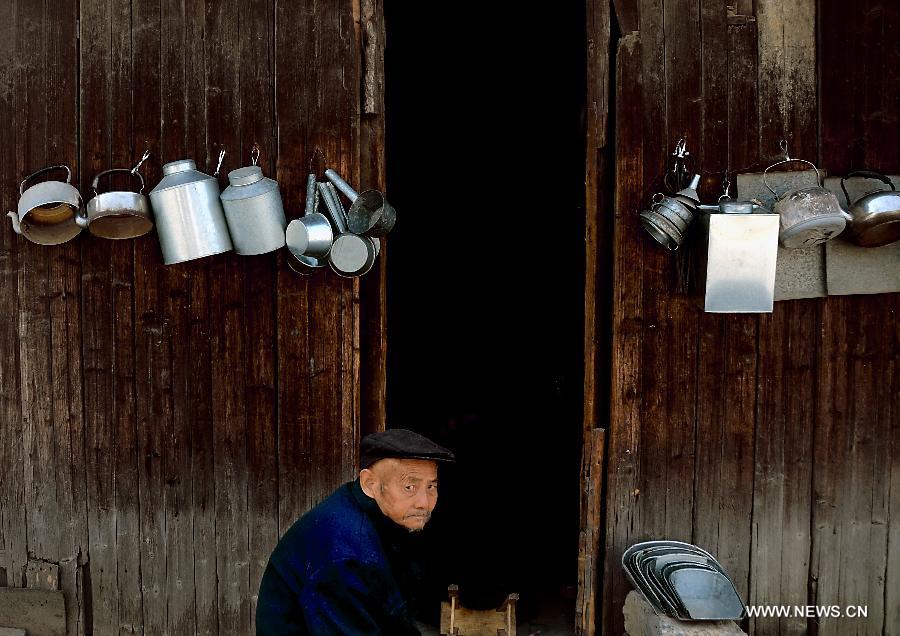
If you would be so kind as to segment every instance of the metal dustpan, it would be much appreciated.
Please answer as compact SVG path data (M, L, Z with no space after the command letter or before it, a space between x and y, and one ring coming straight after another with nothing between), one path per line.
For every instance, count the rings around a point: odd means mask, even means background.
M726 575L716 570L686 565L669 573L668 582L677 595L679 601L686 611L688 617L692 620L739 620L744 617L745 607L731 579Z

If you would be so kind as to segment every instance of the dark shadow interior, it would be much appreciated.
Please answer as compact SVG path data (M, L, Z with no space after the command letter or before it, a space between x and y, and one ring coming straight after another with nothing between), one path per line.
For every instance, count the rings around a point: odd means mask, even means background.
M434 558L428 574L434 621L448 583L458 583L465 607L496 606L509 591L520 593L519 621L538 621L563 611L570 626L576 578L583 373L585 9L581 3L532 4L490 3L463 0L451 3L386 2L387 39L386 66L388 191L399 217L388 247L388 426L412 428L455 450L460 463L442 473L440 504L426 533Z

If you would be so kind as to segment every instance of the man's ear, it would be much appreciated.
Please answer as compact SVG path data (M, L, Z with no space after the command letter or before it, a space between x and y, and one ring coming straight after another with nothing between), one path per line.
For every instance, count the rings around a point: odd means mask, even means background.
M377 478L374 472L368 468L365 468L360 471L359 476L361 488L367 496L374 499L374 494L377 487Z

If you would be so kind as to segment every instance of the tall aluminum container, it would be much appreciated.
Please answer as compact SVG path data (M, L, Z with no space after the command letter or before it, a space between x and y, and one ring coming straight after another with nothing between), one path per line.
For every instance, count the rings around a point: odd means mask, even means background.
M218 183L215 178L198 171L194 160L180 160L165 164L162 169L164 177L149 195L156 220L157 229L165 265L173 264L229 251L233 248L221 203Z
M701 237L697 251L700 261L696 269L700 277L699 289L703 295L703 307L706 312L719 313L769 313L773 311L776 264L778 250L779 216L762 209L749 213L715 213L701 215ZM735 211L741 207L734 206Z
M263 176L262 169L256 164L231 171L228 176L230 184L221 195L222 204L235 251L242 255L253 255L266 253L279 249L285 245L286 218L277 182Z

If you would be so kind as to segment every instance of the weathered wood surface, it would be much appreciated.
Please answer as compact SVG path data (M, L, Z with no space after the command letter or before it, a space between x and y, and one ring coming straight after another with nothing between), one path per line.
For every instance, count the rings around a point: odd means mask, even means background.
M55 568L67 604L67 634L170 633L224 634L253 633L258 584L275 541L302 513L353 474L361 425L360 366L379 388L367 394L368 428L384 427L384 269L366 282L366 337L376 354L362 363L360 285L323 271L305 279L288 270L280 253L245 258L230 254L164 267L155 234L132 241L105 241L86 234L60 247L39 247L15 235L5 220L0 237L0 405L0 585L24 587L29 559ZM70 0L52 3L10 2L0 7L0 48L8 62L0 71L0 114L9 124L0 131L0 199L4 211L15 209L21 177L48 164L65 163L73 167L73 181L88 200L92 175L110 167L132 167L146 147L153 155L140 169L149 190L159 181L164 162L193 157L201 170L212 174L220 147L228 150L219 185L229 171L249 163L249 149L257 143L265 173L279 180L289 219L301 215L306 176L316 148L350 181L384 185L383 22L381 1L324 3L265 0L237 3Z
M617 0L613 5L622 32L616 45L614 258L611 392L606 499L606 548L603 590L603 634L623 634L621 611L628 588L619 564L623 549L635 542L651 538L689 539L718 555L748 603L790 605L867 604L868 619L759 618L743 625L752 633L900 633L900 560L891 548L900 536L897 519L900 460L898 453L898 295L788 301L777 304L775 314L759 316L707 316L683 297L678 278L683 262L664 253L640 228L636 214L660 185L668 154L677 137L684 135L704 177L701 194L706 201L719 196L723 174L759 171L779 156L778 141L786 137L792 154L816 161L832 175L863 167L892 172L900 159L900 93L898 47L888 33L900 25L900 9L893 3L869 0L850 12L843 2L662 2L658 0Z

